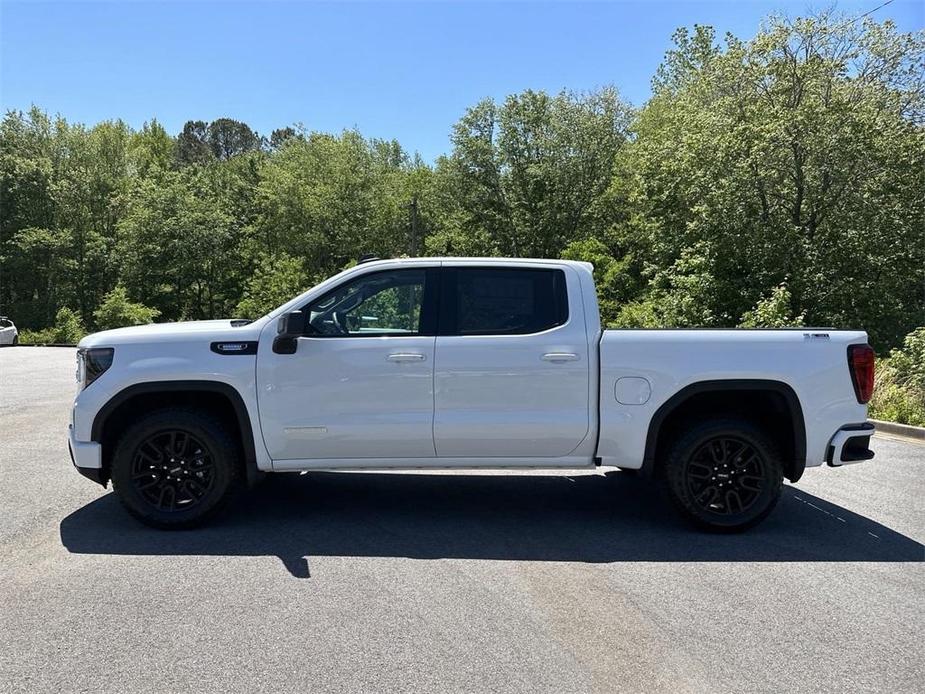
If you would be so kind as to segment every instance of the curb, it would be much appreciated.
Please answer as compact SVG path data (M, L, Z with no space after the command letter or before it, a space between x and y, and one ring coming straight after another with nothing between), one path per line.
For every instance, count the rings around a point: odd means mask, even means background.
M925 442L925 427L919 427L871 419L869 421L875 425L875 431L896 436L912 439L923 442Z

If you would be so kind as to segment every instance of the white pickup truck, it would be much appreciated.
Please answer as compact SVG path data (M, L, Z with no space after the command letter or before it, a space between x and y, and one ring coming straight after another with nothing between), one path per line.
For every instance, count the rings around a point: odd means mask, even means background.
M590 264L555 260L434 258L366 261L326 280L257 321L219 320L142 326L99 332L80 341L78 352L78 387L68 441L74 464L81 473L105 486L110 479L126 509L141 521L162 528L191 527L218 512L237 488L252 484L266 472L357 469L562 468L614 466L661 480L681 513L702 528L731 531L750 527L772 512L785 478L796 483L806 467L852 463L871 459L866 405L873 387L873 354L864 332L823 329L751 330L602 330Z

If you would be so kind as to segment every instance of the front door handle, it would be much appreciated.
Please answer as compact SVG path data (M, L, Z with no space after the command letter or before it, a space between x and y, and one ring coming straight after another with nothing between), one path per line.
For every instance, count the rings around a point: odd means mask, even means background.
M547 353L542 356L542 360L546 361L555 362L576 361L580 358L576 353L554 352L551 353Z
M392 362L402 362L423 361L427 358L424 354L416 353L393 353L388 355L387 359Z

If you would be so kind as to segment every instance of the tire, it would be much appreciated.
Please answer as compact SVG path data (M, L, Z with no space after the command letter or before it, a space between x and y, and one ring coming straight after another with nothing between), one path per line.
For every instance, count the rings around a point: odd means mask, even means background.
M132 516L150 526L163 529L184 529L198 526L217 514L226 506L237 486L241 455L236 439L223 422L209 413L189 408L167 408L145 415L126 430L115 446L110 474L114 489L123 505Z
M11 345L15 346L19 344L19 339L18 334L14 335Z
M739 532L754 526L770 514L780 497L783 481L783 466L778 447L765 432L747 420L724 418L697 422L685 429L671 447L664 465L664 479L669 496L682 515L699 528L717 532Z

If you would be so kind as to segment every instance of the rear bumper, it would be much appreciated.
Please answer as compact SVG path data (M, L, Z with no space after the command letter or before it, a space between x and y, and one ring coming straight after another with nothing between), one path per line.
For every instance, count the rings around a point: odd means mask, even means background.
M70 425L69 432L68 445L71 459L73 464L79 473L105 487L108 480L102 465L100 444L96 442L82 442L76 440L74 428Z
M874 433L874 425L868 422L861 424L844 426L834 435L829 444L827 451L826 461L829 466L834 467L868 461L874 457L874 452L870 450L869 445L870 436Z

